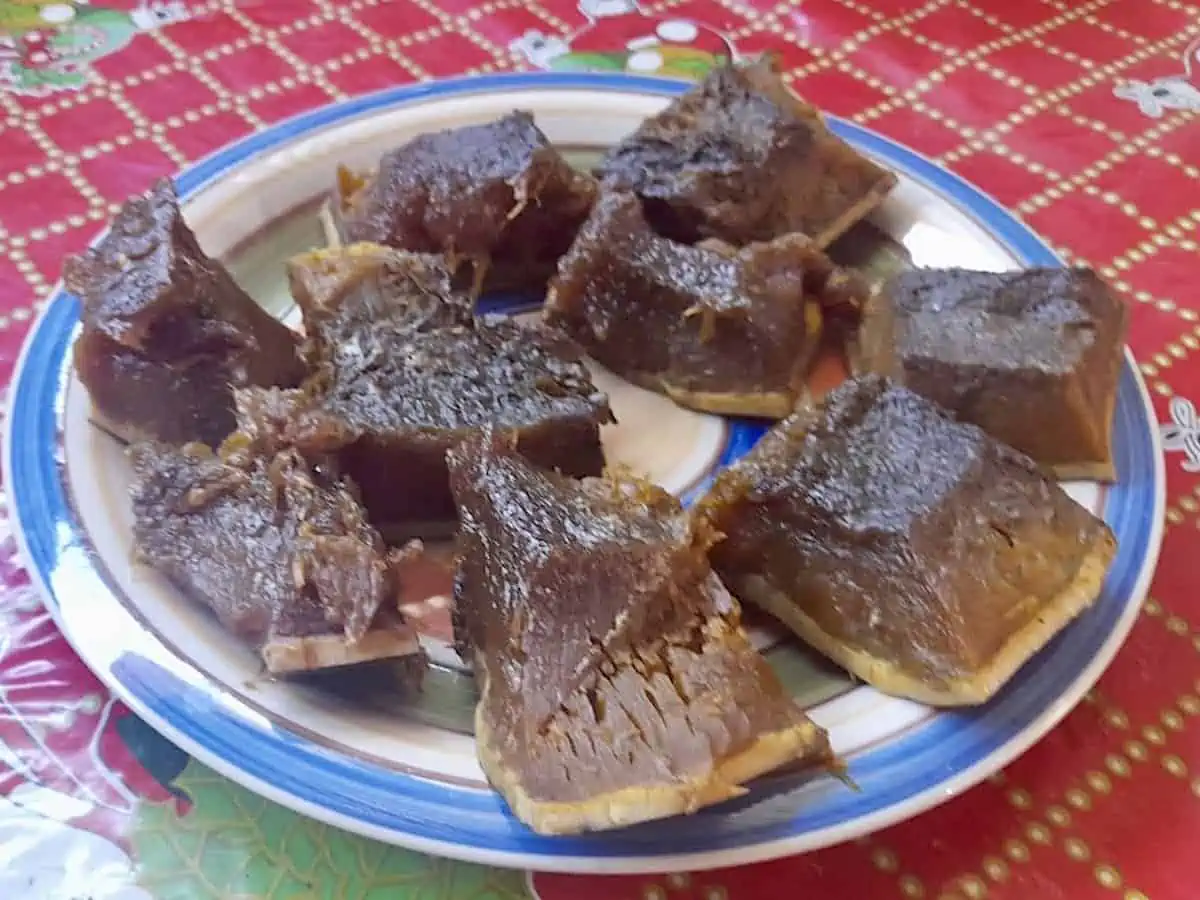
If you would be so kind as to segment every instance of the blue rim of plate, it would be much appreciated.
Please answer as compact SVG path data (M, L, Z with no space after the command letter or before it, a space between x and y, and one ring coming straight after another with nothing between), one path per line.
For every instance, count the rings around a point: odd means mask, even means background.
M947 712L891 742L851 759L850 773L860 790L801 791L811 802L797 806L754 795L731 810L718 808L673 821L599 835L552 838L535 835L515 820L496 794L449 786L337 754L275 725L211 687L194 669L186 680L143 655L128 652L96 673L136 712L202 762L280 803L348 830L423 851L490 864L564 871L637 872L704 868L756 861L825 846L884 827L954 796L1013 759L1062 718L1102 672L1126 634L1144 595L1161 537L1165 482L1156 426L1142 381L1128 357L1119 384L1114 442L1119 481L1107 493L1104 516L1119 539L1119 549L1099 600L1022 670L994 701L976 710ZM79 301L58 289L25 344L14 380L5 443L6 480L26 561L60 624L60 592L86 591L95 597L112 594L88 557L86 540L70 508L63 482L60 438L70 354L79 319ZM493 75L398 87L302 114L226 147L179 175L176 185L185 199L252 156L323 128L394 107L464 95L529 90L578 90L671 96L687 90L687 83L623 75L539 73ZM863 127L828 117L833 130L862 150L928 187L977 221L1025 265L1060 265L1061 261L1046 243L991 198L924 157ZM65 634L87 661L87 642L66 628ZM72 577L54 578L65 565Z

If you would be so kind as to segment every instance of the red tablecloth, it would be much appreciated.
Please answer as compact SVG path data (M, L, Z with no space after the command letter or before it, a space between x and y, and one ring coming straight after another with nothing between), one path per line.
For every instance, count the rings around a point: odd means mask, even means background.
M536 876L532 883L544 898L982 898L1121 897L1190 900L1200 895L1200 572L1200 421L1189 399L1200 385L1200 252L1200 6L1178 0L803 0L668 0L638 9L598 0L583 12L570 0L401 0L397 2L284 0L146 7L0 0L0 376L7 382L25 331L58 276L63 255L83 247L124 198L229 141L301 110L407 80L574 61L613 69L670 66L705 53L775 51L808 99L908 144L976 182L1024 217L1069 259L1091 263L1123 293L1133 310L1131 341L1168 434L1169 505L1162 559L1151 595L1126 647L1088 700L1044 741L1002 774L945 806L863 841L776 863L700 875L616 880ZM0 563L7 591L0 595L0 795L0 857L10 873L30 864L6 855L35 815L71 829L71 840L47 843L96 897L517 897L528 891L524 878L403 856L320 829L308 849L293 847L294 817L233 790L214 775L163 749L100 688L62 642L33 597L6 533ZM227 826L198 831L189 821L214 823L214 804L230 796L263 833L230 851ZM149 892L105 893L83 859L109 860L108 848ZM656 60L626 50L628 41L660 33L682 42ZM81 803L71 815L52 815L27 799L40 789ZM60 896L32 877L5 897ZM381 859L357 881L338 859ZM377 881L389 865L420 876ZM179 850L169 861L143 831ZM661 31L663 21L707 26ZM225 846L224 864L205 854Z

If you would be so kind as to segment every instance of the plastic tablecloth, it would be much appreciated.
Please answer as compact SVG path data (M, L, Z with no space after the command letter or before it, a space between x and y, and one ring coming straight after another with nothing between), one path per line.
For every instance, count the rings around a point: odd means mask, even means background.
M0 897L146 900L363 898L605 900L749 900L753 898L926 898L1194 900L1200 892L1200 422L1192 400L1200 388L1200 6L1178 0L802 0L670 0L638 6L631 0L349 0L254 0L190 4L0 0L0 379L7 383L24 335L59 275L63 255L82 248L127 196L237 137L308 108L406 81L519 68L582 68L694 77L720 56L774 51L797 89L825 109L882 131L981 185L1048 238L1066 259L1093 264L1133 308L1130 338L1162 423L1169 487L1165 543L1151 594L1124 650L1085 702L1021 760L958 799L864 840L777 862L703 873L614 878L532 875L448 862L372 843L302 818L221 778L157 736L104 690L61 638L22 569L6 517L0 524Z

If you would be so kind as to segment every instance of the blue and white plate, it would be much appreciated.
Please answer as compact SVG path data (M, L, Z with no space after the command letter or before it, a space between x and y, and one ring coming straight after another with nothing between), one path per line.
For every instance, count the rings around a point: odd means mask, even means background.
M441 855L513 867L598 872L689 870L755 861L830 845L907 818L972 786L1026 749L1065 715L1099 676L1125 637L1147 587L1161 537L1164 477L1148 396L1132 362L1122 374L1114 427L1119 483L1106 489L1085 482L1068 486L1077 500L1103 514L1119 538L1120 550L1098 603L1036 657L990 705L970 711L940 712L856 686L767 627L755 634L761 648L847 758L858 792L831 778L805 784L769 778L742 800L676 820L595 836L545 839L521 826L482 779L469 734L470 683L434 628L426 630L430 653L440 662L422 699L408 700L358 684L349 691L309 682L264 680L257 659L160 578L132 563L127 468L119 446L89 423L89 400L70 370L70 348L79 328L79 302L60 290L51 299L26 346L14 381L5 455L8 487L27 561L64 633L89 666L142 717L196 757L250 788L306 814L372 837ZM309 113L249 137L184 172L178 179L188 218L209 254L224 258L249 291L282 316L288 314L281 264L285 256L321 241L314 212L339 163L368 168L384 150L422 132L494 119L516 108L531 110L552 140L573 152L593 152L619 139L684 88L678 83L620 75L501 75L400 88ZM837 133L900 175L900 186L871 220L920 265L954 265L997 270L1059 262L1044 243L984 194L911 151L850 123L833 121ZM757 440L758 426L687 412L601 372L620 422L603 435L610 460L626 463L686 495Z

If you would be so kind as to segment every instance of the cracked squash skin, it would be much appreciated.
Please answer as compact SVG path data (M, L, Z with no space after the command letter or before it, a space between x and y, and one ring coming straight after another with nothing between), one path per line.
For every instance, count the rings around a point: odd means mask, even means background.
M1124 304L1091 269L1058 267L999 273L955 269L910 271L896 276L885 289L895 307L897 349L907 386L1026 454L1059 478L1114 479L1111 431L1128 316Z
M635 191L646 204L649 218L661 233L687 243L713 237L737 246L799 232L823 248L875 208L895 185L897 177L863 156L831 132L818 111L788 90L769 58L714 68L705 79L608 151L597 172L604 189Z
M416 252L446 254L453 262L469 262L475 290L541 289L591 207L597 190L593 178L572 168L541 132L528 112L515 111L497 121L422 135L383 156L377 172L365 178L340 169L334 201L334 218L343 241L377 243Z
M691 247L657 234L645 219L639 198L629 192L604 192L551 282L545 309L546 321L563 327L591 357L633 383L664 393L681 405L716 414L782 418L792 410L802 392L826 322L849 352L852 371L890 370L894 365L891 312L859 277L839 269L803 235L795 234L737 249L713 239Z
M235 429L233 391L248 385L296 386L306 372L297 351L298 337L256 304L234 281L221 264L207 257L181 215L172 183L164 178L145 196L127 200L100 244L65 262L64 277L68 288L82 299L84 328L74 348L74 365L102 425L126 440L153 439L174 443L197 441L214 447Z
M406 568L414 564L422 548L416 542L398 550L386 550L378 533L368 524L361 506L346 487L290 450L261 456L245 434L232 435L218 453L199 443L178 448L154 442L137 443L130 449L135 546L140 559L163 573L185 593L208 607L225 627L259 652L269 673L282 674L420 654L417 639L397 609Z
M751 452L721 474L695 512L706 527L724 536L711 550L712 565L738 597L772 613L806 642L879 690L936 705L972 705L988 700L1021 665L1097 596L1117 545L1109 528L1046 477L1033 461L971 425L957 422L930 401L886 378L867 376L839 385L819 407L800 410L771 430Z
M295 447L312 458L335 454L343 471L357 483L374 523L389 530L429 535L451 529L455 517L444 455L450 446L488 425L515 437L521 452L540 465L579 477L599 474L605 466L598 427L612 419L607 397L593 385L576 344L555 328L522 326L507 318L476 319L466 294L451 287L451 273L442 257L403 252L367 243L305 254L289 263L289 278L309 336L306 351L316 373L299 391L259 392L258 406L270 420L279 445Z
M560 834L613 828L699 809L743 793L745 781L788 764L827 765L830 759L826 736L793 702L741 629L738 606L711 570L704 553L712 536L694 528L673 497L648 483L622 478L572 480L536 469L501 441L485 435L458 446L449 453L452 484L461 519L456 599L457 624L474 657L481 694L476 713L476 740L481 766L519 818L540 833Z

